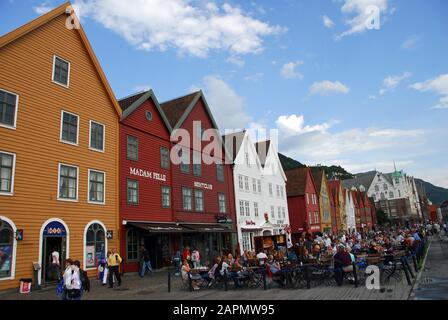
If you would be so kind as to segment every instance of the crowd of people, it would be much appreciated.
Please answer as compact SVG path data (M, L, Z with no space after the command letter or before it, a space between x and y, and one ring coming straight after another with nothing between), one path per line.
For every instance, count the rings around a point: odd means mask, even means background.
M239 252L234 256L230 254L216 257L207 272L196 273L192 275L191 270L201 268L200 255L196 248L192 252L189 247L185 248L182 255L181 275L184 281L191 275L194 290L199 290L200 282L206 280L208 284L212 285L215 279L221 277L226 273L229 279L235 281L235 287L240 287L239 281L247 271L247 267L261 266L265 268L267 278L282 286L286 286L286 278L282 268L295 264L302 265L309 264L319 264L322 260L331 261L334 272L336 283L341 287L345 274L353 272L353 265L359 256L383 256L384 263L392 263L394 252L400 250L416 252L428 235L432 235L442 237L442 229L447 236L447 229L446 224L442 225L429 221L423 224L416 224L412 226L365 232L342 232L338 236L320 233L313 234L304 232L294 243L289 245L287 250L283 247L276 247L264 248L257 253L253 250L246 250L240 256Z

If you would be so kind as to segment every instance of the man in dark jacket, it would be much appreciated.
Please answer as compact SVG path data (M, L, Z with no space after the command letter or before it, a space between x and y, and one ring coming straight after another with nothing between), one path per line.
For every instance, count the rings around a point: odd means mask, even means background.
M352 268L352 260L350 254L346 251L344 246L343 245L339 245L337 250L338 250L334 257L334 265L335 279L338 285L338 286L342 286L343 282L344 272L348 272L353 271Z
M147 270L149 275L152 275L153 272L150 260L150 256L148 250L142 245L140 249L141 268L140 271L140 277L144 277Z

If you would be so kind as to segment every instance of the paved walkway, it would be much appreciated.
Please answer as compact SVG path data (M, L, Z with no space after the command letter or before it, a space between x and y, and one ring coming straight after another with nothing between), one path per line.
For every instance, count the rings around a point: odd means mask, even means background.
M426 260L424 268L418 278L413 291L411 295L411 299L420 300L433 300L448 299L448 238L444 236L442 243L434 237L432 240Z
M227 292L222 289L202 289L193 293L181 288L181 281L179 277L172 277L172 288L169 294L167 283L168 271L161 271L152 276L146 276L143 280L136 275L124 275L121 289L108 289L95 280L91 281L91 292L85 294L83 300L204 300L323 300L327 299L332 300L407 300L412 286L407 285L404 275L401 281L392 280L390 284L379 290L369 290L364 286L356 287L348 283L340 287L323 285L309 289L283 289L276 287L265 291L261 288L247 289L234 289L230 284ZM58 300L54 287L33 292L27 295L22 295L18 293L0 293L0 300Z

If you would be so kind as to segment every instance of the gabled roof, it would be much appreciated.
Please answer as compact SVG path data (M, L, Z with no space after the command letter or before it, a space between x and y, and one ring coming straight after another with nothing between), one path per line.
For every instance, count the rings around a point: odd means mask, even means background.
M211 122L214 129L218 130L217 124L213 116L210 108L203 94L202 90L177 98L173 100L170 100L160 104L161 108L165 114L173 130L179 129L197 104L200 99L202 99L205 109L209 117ZM231 158L225 146L221 134L216 137L219 139L225 153L226 158L231 161Z
M377 172L375 171L368 171L370 172L356 174L355 177L356 178L344 180L342 182L344 188L351 189L354 187L358 189L361 185L365 187L365 191L369 189Z
M297 168L285 171L287 179L286 190L288 196L296 196L305 194L307 179L309 170L308 166L303 168Z
M226 148L228 152L232 152L232 161L235 161L235 157L236 158L243 143L246 132L245 130L241 131L230 134L224 135L222 137L223 140Z
M320 195L321 190L323 177L324 173L324 170L312 170L313 179L314 179L316 186L317 191Z
M267 157L269 150L271 141L269 140L265 140L267 141L262 141L255 143L255 148L256 150L262 166L263 167L265 166Z
M67 14L67 8L71 6L71 2L66 2L58 7L22 26L0 37L0 48L1 48L49 22L63 14ZM80 28L75 28L79 33L82 42L87 52L102 83L117 114L121 117L122 112L120 108L113 92L94 52L81 25Z
M179 123L181 119L186 113L190 106L194 106L198 99L197 99L201 92L199 91L180 97L161 103L160 105L170 123L171 127L181 127ZM193 105L193 100L195 102Z
M149 99L152 99L153 102L169 132L171 132L172 128L166 116L161 108L155 95L152 89L148 91L142 92L125 98L119 101L120 106L123 110L123 114L121 120L125 120L129 116L140 106Z

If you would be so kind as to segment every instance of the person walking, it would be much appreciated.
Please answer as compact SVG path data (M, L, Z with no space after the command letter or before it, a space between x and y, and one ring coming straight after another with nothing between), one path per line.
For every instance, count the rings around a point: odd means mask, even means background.
M142 245L140 249L141 265L140 273L140 277L142 278L145 276L146 272L147 271L149 275L152 275L153 274L153 270L151 265L150 256L148 250Z
M120 287L121 285L121 277L119 272L119 268L120 264L122 261L122 259L119 254L115 252L115 250L108 252L108 258L109 278L109 287L107 288L113 288L113 280L114 274L116 278L118 283L117 286Z
M79 262L78 260L76 265L70 258L66 262L66 269L63 276L64 282L64 289L63 300L81 300L81 287L80 270L78 266Z

